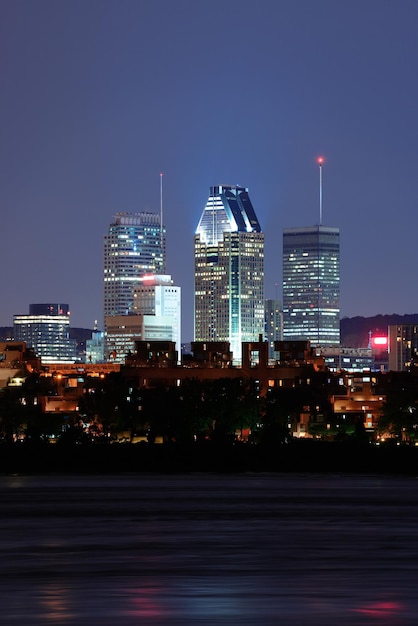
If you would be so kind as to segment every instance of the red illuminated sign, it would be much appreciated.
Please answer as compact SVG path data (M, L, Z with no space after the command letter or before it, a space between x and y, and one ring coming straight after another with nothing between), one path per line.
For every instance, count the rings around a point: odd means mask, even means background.
M372 337L372 346L375 347L384 348L388 346L388 337L386 336L375 336L377 337Z

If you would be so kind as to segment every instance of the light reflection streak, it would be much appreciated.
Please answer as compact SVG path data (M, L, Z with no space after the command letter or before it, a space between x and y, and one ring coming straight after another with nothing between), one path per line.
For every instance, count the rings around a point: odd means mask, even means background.
M39 601L43 611L41 615L46 621L55 624L61 624L73 619L74 615L70 609L71 602L68 600L67 591L62 585L54 584L44 585L40 590L40 599Z
M381 620L387 620L395 618L404 608L402 604L398 602L388 601L380 601L359 608L351 609L355 612L366 616L375 618Z

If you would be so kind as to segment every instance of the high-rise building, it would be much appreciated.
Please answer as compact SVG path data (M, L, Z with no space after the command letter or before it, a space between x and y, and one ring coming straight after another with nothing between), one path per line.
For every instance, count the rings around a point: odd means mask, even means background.
M31 304L29 308L29 315L14 315L14 337L16 341L24 341L28 347L33 349L37 357L41 359L42 363L74 363L76 359L76 342L69 337L70 327L70 314L68 304L44 303L46 304Z
M283 341L283 314L281 302L276 299L265 299L265 339L268 343L268 355L269 359L277 359L278 355L274 348L274 341Z
M141 277L148 273L164 274L166 262L165 229L162 225L160 215L152 213L117 213L104 240L104 317L128 314L133 311L133 287L138 285Z
M283 230L283 313L284 321L283 336L285 340L309 340L314 347L338 346L340 342L339 274L340 262L339 229L320 225L306 228L288 228Z
M389 371L409 371L418 366L418 325L414 324L402 324L400 325L389 325L388 331Z
M194 239L195 281L195 341L229 341L235 362L241 362L241 342L246 341L256 341L264 332L264 237L246 188L220 185L211 187L209 197L200 219Z
M135 313L149 316L152 315L158 318L170 319L172 330L169 337L164 338L176 343L176 349L180 357L181 353L181 288L174 285L170 275L157 275L147 274L140 279L140 284L134 287L134 300L133 309Z

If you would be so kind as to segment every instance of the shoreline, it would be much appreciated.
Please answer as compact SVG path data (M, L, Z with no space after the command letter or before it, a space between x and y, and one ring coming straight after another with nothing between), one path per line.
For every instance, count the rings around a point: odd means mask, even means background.
M199 472L233 473L258 472L308 472L323 473L336 472L364 474L418 475L418 446L378 446L356 442L337 442L297 441L278 445L217 443L167 444L89 444L73 445L35 443L23 444L14 443L0 445L0 475L21 474L75 474L156 473L169 474Z

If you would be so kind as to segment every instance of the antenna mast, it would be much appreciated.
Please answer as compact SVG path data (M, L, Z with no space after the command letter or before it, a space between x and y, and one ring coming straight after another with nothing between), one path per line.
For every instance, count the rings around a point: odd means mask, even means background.
M322 203L322 166L324 162L324 157L320 156L319 158L318 156L317 162L319 166L319 225L322 226L322 208L323 210Z
M161 248L163 248L163 173L160 173L160 238Z

